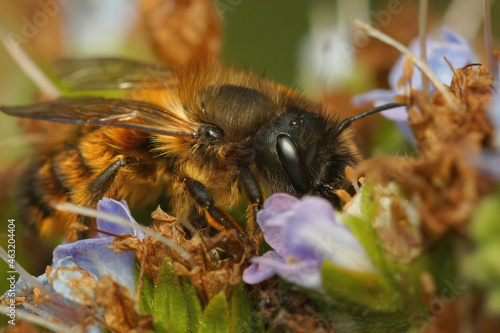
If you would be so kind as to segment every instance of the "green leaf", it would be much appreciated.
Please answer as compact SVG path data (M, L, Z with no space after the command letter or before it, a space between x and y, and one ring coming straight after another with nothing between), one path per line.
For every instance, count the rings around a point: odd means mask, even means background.
M153 325L154 327L154 332L157 333L176 333L177 331L167 322L162 319L154 319Z
M140 302L141 311L153 314L155 331L180 333L185 332L196 332L198 327L201 316L201 305L196 290L189 280L179 277L174 273L171 260L167 257L157 278L155 287L148 278L144 278L142 284Z
M244 289L244 285L241 283L236 286L232 293L230 304L231 309L230 326L230 332L265 332L263 319L261 313L255 311L248 294Z
M489 295L488 294L487 302L488 308L493 312L497 314L500 313L500 288L499 288L495 290Z
M141 312L146 313L152 313L154 308L154 300L153 296L154 292L154 286L148 278L143 278L141 288L141 294L139 299L139 303ZM135 280L137 285L139 279L140 271L140 264L136 259L135 264Z
M197 292L195 288L188 279L181 278L183 294L184 294L185 305L188 315L188 324L189 332L196 332L201 319L202 314L202 310L200 301Z
M482 200L477 209L470 226L471 234L475 244L475 248L473 252L466 257L462 262L462 269L464 274L468 277L482 290L486 297L489 311L496 314L500 313L500 260L498 259L500 255L500 224L498 218L500 215L500 207L499 203L500 197L500 192L498 188L496 193Z
M400 264L390 259L385 251L377 234L372 224L378 211L378 201L374 199L376 188L369 183L365 183L361 198L361 217L346 214L342 215L342 221L353 233L362 245L378 271L377 278L360 276L358 281L355 272L344 271L337 267L337 272L331 272L332 275L337 274L340 279L346 280L346 288L352 288L351 302L367 307L372 311L390 312L402 310L403 304L405 308L414 311L419 311L424 306L421 302L420 291L421 293L420 277L421 273L430 269L427 255L422 255L409 264ZM331 291L337 293L343 291L341 286L337 292L334 286ZM362 301L363 293L367 293L367 299Z
M326 260L322 264L321 270L323 285L327 294L336 300L341 302L344 301L349 303L355 307L362 307L366 310L383 313L393 313L403 308L404 304L402 296L397 290L380 275L350 271L341 268Z
M498 223L498 218L500 215L500 204L499 206L500 196L498 195L491 196L483 200L479 205L471 222L471 232L473 237L477 242L481 242L493 240L500 241L500 223Z
M376 267L381 268L385 270L384 255L382 252L383 249L379 246L378 242L378 238L374 230L370 221L348 214L344 214L342 217L342 221L352 232L364 248L372 261Z
M155 302L160 305L164 298L165 300L165 305L166 318L170 318L170 323L176 332L188 332L188 317L183 293L179 277L174 274L172 264L170 260L166 260L164 263L162 273L159 278L158 281L157 293L155 295Z
M212 299L204 309L200 325L197 332L203 333L207 333L211 332L216 333L225 332L229 332L229 306L225 294L221 291Z

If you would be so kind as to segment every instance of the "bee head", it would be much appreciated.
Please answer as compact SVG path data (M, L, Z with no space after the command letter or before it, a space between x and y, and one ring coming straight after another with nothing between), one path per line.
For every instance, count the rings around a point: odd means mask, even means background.
M323 196L335 204L339 201L334 191L342 187L344 180L344 171L346 166L354 165L356 161L356 155L349 147L342 135L343 131L354 121L375 113L401 105L394 103L366 111L356 116L340 122L333 119L327 119L316 113L299 108L292 108L281 114L261 130L255 138L254 148L256 152L256 162L266 167L262 169L271 185L274 192L283 191L299 197L307 194Z

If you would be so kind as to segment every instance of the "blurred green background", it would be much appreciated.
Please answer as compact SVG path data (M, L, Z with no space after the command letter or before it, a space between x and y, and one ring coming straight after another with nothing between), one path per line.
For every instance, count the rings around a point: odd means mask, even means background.
M338 13L337 8L369 4L368 11L359 16L375 19L395 1L354 1L342 0L336 1L270 0L221 0L216 2L223 12L224 34L222 57L225 63L247 68L286 85L310 91L308 84L301 81L302 76L308 71L307 67L299 69L299 46L305 37L312 34L318 25L335 27L340 19L348 19ZM0 113L0 246L6 247L6 225L8 218L17 218L16 208L12 197L16 187L15 176L29 158L29 145L24 141L17 127L17 120ZM34 87L0 46L0 105L15 105L32 102L35 91ZM430 5L430 16L431 24L438 25L444 22L471 34L471 38L479 54L483 53L482 31L473 14L467 15L473 18L473 23L467 23L465 17L451 15L449 4L461 1L433 0ZM35 13L45 1L27 1L0 0L0 26L19 34L25 18ZM383 122L372 138L378 148L377 153L392 154L401 153L402 147L407 147L398 132L394 131L391 124ZM125 55L147 60L154 60L154 56L143 36L132 33L124 48L109 54L116 56ZM53 50L60 43L46 39L40 40L35 36L26 47L29 54L39 63L52 60ZM16 230L18 238L17 247L17 258L24 267L35 274L41 274L40 268L49 263L33 263L33 253L36 249L29 249L21 237L23 230L20 224ZM352 92L361 92L375 85L376 79L367 74L362 64L356 64L354 69L358 74L346 81L344 87L337 87ZM4 263L0 261L0 295L6 289L7 281L2 277L7 269ZM412 7L415 16L417 1L398 1L403 8ZM500 11L500 1L493 5L492 18L498 17ZM469 6L482 8L482 0L465 1ZM62 9L52 20L56 23L61 24ZM500 24L494 23L494 36L500 36ZM21 4L31 6L31 11L27 13L20 10ZM86 57L93 54L91 49L86 53ZM88 29L92 32L93 26L89 24ZM116 0L116 6L124 0ZM54 40L63 37L54 35ZM51 21L45 29L50 29ZM494 45L499 45L496 38Z

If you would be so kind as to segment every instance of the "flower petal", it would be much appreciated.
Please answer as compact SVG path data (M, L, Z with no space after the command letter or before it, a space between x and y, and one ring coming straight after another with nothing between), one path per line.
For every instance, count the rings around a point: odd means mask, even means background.
M261 257L255 257L251 259L252 265L246 269L243 275L243 281L250 284L254 284L259 283L271 277L276 274L288 281L292 282L300 286L311 289L321 291L322 289L321 282L320 265L316 260L300 261L296 261L288 262L280 256L275 251L269 251Z
M291 212L289 208L298 203L299 203L299 199L284 193L279 193L273 195L266 200L264 204L264 209L258 212L257 217L257 221L264 234L264 237L267 243L282 256L287 256L286 250L283 248L282 237L282 227L286 224Z
M428 65L442 83L449 85L453 76L453 72L446 61L445 58L449 61L454 68L461 68L474 61L475 56L473 51L469 44L462 37L446 27L442 27L441 31L443 39L439 40L431 37L427 38L427 43L426 48ZM397 90L397 83L403 74L403 68L404 56L399 57L389 75L389 81L390 85L393 90ZM423 89L422 75L419 69L415 66L413 75L411 81L412 88L419 89ZM420 56L420 43L417 37L411 43L409 48L415 55ZM431 84L430 86L431 92L435 89Z
M135 258L135 253L131 252L121 253L116 253L108 247L113 240L112 236L107 238L101 238L82 240L72 243L64 244L55 248L53 255L53 262L55 266L59 260L62 260L68 256L72 258L76 265L93 274L98 278L104 275L110 274L114 277L116 281L127 287L133 293L135 293L135 285L133 259Z
M60 267L52 270L50 275L50 279L53 290L66 299L70 300L75 303L82 305L91 305L95 295L94 290L97 279L95 276L83 270L75 264L71 257L67 257L61 261L67 261L64 264L60 263Z
M354 96L352 100L353 104L357 106L367 103L371 103L376 102L381 105L394 102L394 98L397 94L395 91L386 89L375 89L359 95ZM386 112L388 111L383 111Z
M284 258L280 256L277 252L273 251L268 251L261 257L255 257L250 260L252 264L244 271L242 279L245 283L252 284L256 284L266 280L272 277L276 272L273 265L269 265L270 261L274 261L285 262Z
M314 197L308 197L301 200L300 206L297 207L296 212L286 225L283 232L283 236L286 249L290 255L300 260L317 260L320 264L323 259L328 259L334 264L340 267L350 270L364 272L374 272L376 271L368 255L363 247L348 227L339 222L332 206L328 201L322 198Z
M98 211L109 214L117 216L129 221L137 225L137 223L132 216L128 207L125 201L120 202L112 199L104 198L98 202L97 207ZM111 222L104 219L98 218L97 221L97 228L104 231L115 234L119 235L124 234L131 234L139 237L144 239L144 235L142 232L130 227L120 225L116 223ZM100 238L107 238L110 236L99 234Z

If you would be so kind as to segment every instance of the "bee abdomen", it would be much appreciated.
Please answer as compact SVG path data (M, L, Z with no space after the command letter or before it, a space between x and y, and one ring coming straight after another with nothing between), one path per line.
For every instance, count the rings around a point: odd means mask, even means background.
M70 214L65 214L61 212L57 212L52 208L52 203L56 202L67 201L69 190L63 183L54 160L37 158L32 161L30 165L26 170L19 183L18 192L19 212L21 221L29 226L31 230L36 229L41 235L46 236L61 232L65 227L56 221L64 218L63 215L71 220Z

